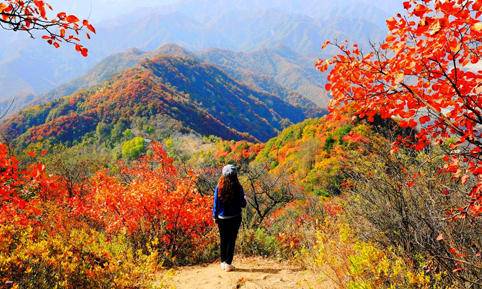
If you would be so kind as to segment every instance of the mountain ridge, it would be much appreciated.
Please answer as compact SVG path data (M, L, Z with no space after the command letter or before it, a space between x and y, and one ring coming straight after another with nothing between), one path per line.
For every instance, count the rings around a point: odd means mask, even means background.
M71 95L60 98L44 104L30 107L7 119L1 129L10 141L23 146L43 140L69 144L81 141L85 137L99 132L100 128L106 126L111 133L117 128L116 136L129 129L147 137L159 138L174 131L184 133L193 132L203 135L214 135L227 139L257 141L264 141L275 135L284 128L306 118L305 112L275 96L255 90L233 79L218 67L190 57L157 54L144 59L139 64L120 73L99 85L80 90Z
M10 34L5 34L7 45L0 54L0 86L10 88L0 92L0 100L9 100L18 96L32 95L39 96L64 83L83 75L97 63L112 54L122 52L131 47L136 47L143 51L155 50L162 43L177 43L191 50L197 51L213 47L238 51L251 51L266 47L284 45L299 54L309 58L313 61L320 56L320 44L327 38L334 36L345 39L357 39L362 47L368 43L368 39L375 41L384 33L384 21L386 13L378 12L379 8L372 4L363 1L364 9L346 9L348 4L311 1L310 3L291 0L278 3L262 3L258 1L251 1L253 7L239 2L230 9L223 1L209 2L207 6L192 14L186 6L176 4L170 8L155 8L139 10L128 17L122 16L96 24L98 34L87 44L91 55L86 59L81 58L71 49L55 50L37 39L33 40ZM212 16L204 22L202 13ZM213 15L213 11L222 11L217 15ZM348 16L340 11L350 11ZM346 18L357 21L346 22ZM246 12L246 7L254 8Z

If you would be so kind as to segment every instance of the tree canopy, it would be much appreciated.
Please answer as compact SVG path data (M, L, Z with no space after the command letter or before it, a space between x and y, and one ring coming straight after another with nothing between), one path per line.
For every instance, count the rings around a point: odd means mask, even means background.
M361 51L357 45L328 41L322 46L332 45L338 48L340 53L331 58L317 61L317 68L322 71L330 70L326 87L333 97L330 109L336 113L348 110L355 111L358 116L372 120L377 114L384 118L396 118L403 127L413 128L417 130L417 142L413 147L420 151L432 143L445 143L451 147L445 158L446 163L445 170L453 173L455 178L464 183L471 179L476 183L469 194L469 204L464 208L457 210L454 215L462 218L468 214L480 216L482 212L482 181L480 177L482 172L482 117L481 72L476 66L480 65L482 33L482 2L474 0L443 1L439 0L411 0L403 3L406 13L387 19L388 34L382 43L372 44L372 48L368 53Z
M82 43L80 36L80 31L85 31L85 37L90 40L90 33L96 33L94 26L86 19L80 19L75 15L64 12L52 13L53 9L49 3L41 0L2 0L0 3L0 27L7 30L16 31L22 31L27 33L32 37L37 36L36 32L40 32L41 38L54 47L59 48L62 43L68 43L73 45L76 51L80 53L83 57L88 57L88 50Z

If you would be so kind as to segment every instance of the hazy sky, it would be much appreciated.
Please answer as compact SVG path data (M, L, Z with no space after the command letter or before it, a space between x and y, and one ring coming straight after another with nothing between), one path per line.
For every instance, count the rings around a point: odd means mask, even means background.
M79 17L84 18L89 17L93 22L97 22L130 12L139 8L146 7L156 7L161 6L175 2L178 0L50 0L49 2L53 7L55 11L64 10L73 13L78 14Z
M134 10L145 7L159 7L174 3L183 1L192 3L201 2L206 2L202 0L118 0L49 0L55 11L63 10L77 14L82 18L88 18L94 23L118 16L126 14ZM378 7L383 10L390 11L395 7L401 6L402 0L319 0L322 4L323 2L340 1L337 3L350 2L367 2ZM273 6L286 2L290 2L290 0L259 0L261 2L268 1ZM239 1L229 0L220 0L225 1L227 5L231 1L240 3ZM294 3L299 2L303 3L301 0L291 0Z

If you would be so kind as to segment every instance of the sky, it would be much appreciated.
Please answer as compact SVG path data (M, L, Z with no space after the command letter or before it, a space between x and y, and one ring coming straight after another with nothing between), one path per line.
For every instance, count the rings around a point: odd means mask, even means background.
M91 22L96 23L123 15L141 8L152 7L160 7L183 1L189 3L203 2L203 0L126 0L49 0L48 2L52 5L55 11L67 11L76 14L81 18L87 18L91 20ZM345 1L350 2L369 2L384 10L393 11L393 7L401 6L402 0L346 0L335 0L340 3ZM292 2L294 3L300 0L258 0L261 2L269 1L270 5L275 6L284 2ZM239 1L229 0L220 0L229 3L230 1L237 2L239 7ZM328 3L334 0L318 0L321 2L326 2Z
M175 0L49 0L48 2L52 5L55 11L65 11L76 14L81 18L89 18L94 23L113 18L117 16L123 15L140 8L151 7L157 7L167 5L177 1Z

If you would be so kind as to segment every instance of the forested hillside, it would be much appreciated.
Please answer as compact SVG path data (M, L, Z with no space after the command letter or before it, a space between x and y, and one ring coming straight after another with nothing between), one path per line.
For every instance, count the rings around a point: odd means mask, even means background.
M3 126L4 135L11 141L23 147L32 143L47 140L51 143L74 144L95 134L103 141L114 142L122 139L123 133L127 130L134 131L136 135L154 139L174 133L196 132L202 135L214 135L227 139L266 140L288 125L305 119L305 112L301 109L293 106L273 95L257 91L233 79L217 67L202 63L193 58L160 54L140 61L139 65L122 73L111 80L46 104L32 107L25 110L7 120Z
M54 99L71 94L78 90L98 85L127 69L137 65L145 59L158 55L177 56L185 58L191 58L195 60L218 66L231 77L262 92L275 95L295 106L302 108L310 116L319 116L327 105L327 98L323 95L322 81L315 69L313 62L306 59L286 48L270 49L264 49L248 53L238 53L227 50L212 49L198 52L192 52L178 45L172 44L166 44L151 52L143 52L137 49L133 49L107 57L96 65L84 75L78 78L61 85L42 96L15 99L14 106L10 111L12 113L26 105L41 104ZM4 102L4 106L9 105L9 102Z

